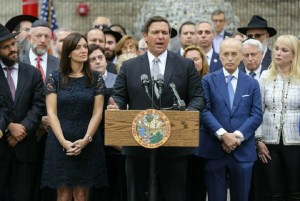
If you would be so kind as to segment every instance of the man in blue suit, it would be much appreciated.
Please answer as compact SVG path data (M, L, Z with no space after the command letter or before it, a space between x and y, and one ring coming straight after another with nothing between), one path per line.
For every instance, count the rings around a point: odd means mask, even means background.
M242 57L242 45L240 41L230 38L223 41L220 48L220 58L223 65L223 68L204 77L202 82L206 101L206 107L201 116L200 146L196 152L200 156L206 158L205 165L205 174L208 191L208 195L209 201L215 201L226 200L228 186L230 187L231 193L231 201L247 201L250 187L253 162L257 159L255 147L255 141L254 137L255 131L262 122L261 98L259 86L257 81L239 70L238 66Z

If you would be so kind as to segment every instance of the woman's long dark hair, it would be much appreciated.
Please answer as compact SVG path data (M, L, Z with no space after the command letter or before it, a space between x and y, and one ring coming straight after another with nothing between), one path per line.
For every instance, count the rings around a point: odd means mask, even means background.
M75 50L80 39L83 38L87 43L87 39L82 35L78 33L71 33L65 38L63 42L61 58L60 63L60 69L62 77L61 80L61 84L63 88L67 86L69 83L69 76L72 71L71 64L71 60L69 56L73 50ZM83 65L82 73L86 76L88 86L91 86L93 82L93 75L91 70L89 67L88 59Z

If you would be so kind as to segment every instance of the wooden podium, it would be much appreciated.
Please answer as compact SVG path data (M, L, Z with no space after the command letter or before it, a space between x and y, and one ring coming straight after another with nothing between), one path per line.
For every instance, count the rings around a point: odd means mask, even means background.
M186 111L164 110L158 110L168 117L171 127L171 131L170 135L168 139L162 146L182 147L197 147L199 144L199 111ZM141 146L135 140L132 133L132 125L135 118L142 110L105 110L105 145L114 146ZM149 201L158 201L157 169L157 163L156 158L157 154L155 148L150 150L150 162L149 173L150 177L149 186Z
M171 125L171 132L170 136L168 140L163 146L181 147L195 147L199 146L199 111L188 111L166 110L159 110L162 112L169 118ZM141 110L105 110L105 145L110 146L140 146L135 140L132 134L132 125L133 121L137 114L141 112Z

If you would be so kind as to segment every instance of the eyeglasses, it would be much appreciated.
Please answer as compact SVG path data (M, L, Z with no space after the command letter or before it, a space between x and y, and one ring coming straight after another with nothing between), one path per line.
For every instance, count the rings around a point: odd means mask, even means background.
M264 35L268 33L266 32L267 33L263 33L251 34L247 34L247 38L251 38L254 39L259 38Z
M131 51L132 50L137 49L137 47L133 45L128 45L130 46L124 47L120 50L124 51L128 51L127 50Z
M101 29L106 28L110 27L106 24L100 24L96 25L93 27L98 29L102 27L103 28Z
M4 50L8 50L11 46L12 48L16 47L18 43L16 42L18 41L14 41L10 44L6 45L0 47L0 49Z

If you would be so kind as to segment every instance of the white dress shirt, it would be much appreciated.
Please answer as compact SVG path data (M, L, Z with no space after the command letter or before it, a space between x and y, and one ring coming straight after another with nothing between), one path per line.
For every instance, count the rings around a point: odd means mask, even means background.
M164 75L165 69L167 58L167 49L166 51L162 53L162 54L157 57L159 60L158 64L160 69L160 73L163 75ZM154 60L156 57L148 51L147 54L148 52L147 56L148 54L148 58L150 69L150 73L152 68L152 67L154 63Z
M46 75L47 69L47 62L48 54L47 51L44 55L40 56L42 59L40 63L43 69L45 75ZM37 67L37 57L38 57L32 50L31 48L29 52L29 57L31 65L34 65L32 66Z
M15 89L17 89L18 79L18 70L19 66L18 63L16 63L12 66L13 68L11 75L15 86ZM7 70L4 69L8 67L1 61L3 60L0 60L0 64L1 64L3 70L6 77L7 79Z

